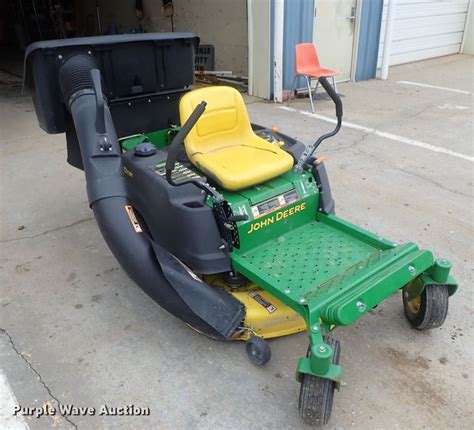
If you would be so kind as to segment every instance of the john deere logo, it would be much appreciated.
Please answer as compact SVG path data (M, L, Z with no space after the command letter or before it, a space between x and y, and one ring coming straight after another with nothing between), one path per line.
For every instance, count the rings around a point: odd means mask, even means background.
M254 232L267 227L270 225L280 221L306 209L306 202L302 203L294 206L288 209L279 211L264 220L253 223L250 227L250 231L249 229L246 234L250 234Z

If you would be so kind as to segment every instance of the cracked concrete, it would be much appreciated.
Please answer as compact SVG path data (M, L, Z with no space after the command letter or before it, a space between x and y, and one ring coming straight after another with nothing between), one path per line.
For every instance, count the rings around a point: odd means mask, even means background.
M12 348L16 355L22 359L26 363L28 367L36 376L39 382L44 388L48 394L51 399L58 405L58 407L62 405L58 398L52 393L50 388L43 379L41 375L38 370L34 367L28 359L25 354L21 353L18 349L11 335L4 329L0 327L0 334L1 334L7 337ZM65 421L67 421L72 427L77 428L77 425L72 421L70 417L65 415L61 414Z
M69 404L91 407L133 405L151 407L151 416L129 417L84 416L25 418L31 429L64 428L94 429L99 428L244 428L267 429L306 428L297 417L298 386L294 380L296 358L307 350L305 334L271 340L272 360L262 369L248 363L242 343L219 343L200 336L158 307L123 273L101 237L88 206L83 173L67 165L64 135L47 135L38 128L30 97L19 94L18 84L0 86L1 253L0 266L0 365L20 405ZM326 163L339 216L398 242L412 241L452 260L461 290L451 299L449 316L442 328L429 332L416 332L404 321L400 295L392 296L352 326L336 329L335 336L342 342L342 364L346 367L345 385L336 397L329 429L471 428L473 420L473 308L471 286L473 282L473 166L470 162L388 140L374 134L343 128L338 136L323 143L320 152L329 156ZM396 80L410 80L473 91L472 57L453 56L390 69L390 81L371 81L337 86L344 96L345 120L472 155L473 96L399 85ZM307 143L332 128L332 124L279 109L274 104L248 97L250 118L255 122L274 127ZM315 102L317 113L332 117L334 107L325 99ZM292 107L309 110L309 100L293 100ZM439 108L445 106L464 106L460 109Z
M390 166L397 170L404 173L415 177L434 185L439 188L446 191L470 198L472 198L472 194L465 193L456 189L449 188L445 186L441 183L432 178L427 177L410 170L404 169L400 167L396 167ZM361 153L361 155L370 157L374 159L383 164L388 163L383 158L375 155L373 153L365 152L363 148L357 146L357 151ZM369 133L363 135L363 137L353 145L351 147L363 141L366 137L370 135Z
M96 219L94 217L90 217L80 220L76 221L66 225L57 227L29 236L24 236L16 238L4 240L0 240L0 243L6 243L23 240L30 239L46 235L47 234L55 232L72 227L79 224ZM25 226L21 226L17 229L19 230L23 230Z

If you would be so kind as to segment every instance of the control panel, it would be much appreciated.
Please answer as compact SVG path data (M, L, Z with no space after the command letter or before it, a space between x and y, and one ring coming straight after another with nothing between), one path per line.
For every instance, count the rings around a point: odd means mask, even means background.
M298 201L299 198L296 190L294 189L267 200L259 203L251 207L252 214L254 219L268 214L272 212L285 206L289 205L294 202Z

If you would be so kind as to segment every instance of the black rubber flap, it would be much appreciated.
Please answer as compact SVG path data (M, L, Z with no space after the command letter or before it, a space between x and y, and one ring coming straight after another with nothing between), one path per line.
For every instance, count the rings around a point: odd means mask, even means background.
M150 240L161 268L165 277L174 288L181 298L189 307L193 312L228 340L242 324L245 317L245 306L232 296L220 288L209 285L203 282L188 268L175 257L159 245Z

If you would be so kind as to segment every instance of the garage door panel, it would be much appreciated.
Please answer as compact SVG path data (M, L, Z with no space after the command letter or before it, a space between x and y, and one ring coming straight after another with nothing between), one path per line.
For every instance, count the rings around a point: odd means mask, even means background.
M459 53L460 45L458 44L456 45L441 47L425 50L420 54L420 52L405 53L401 55L394 55L393 58L391 56L391 65L398 65L416 61L424 60L443 56L456 54Z
M466 18L466 14L462 14L453 14L442 16L433 16L424 18L418 18L395 21L395 30L392 39L393 41L400 40L406 40L414 37L414 34L421 34L424 36L439 35L441 26L444 33L450 33L463 31ZM386 22L383 22L381 29L381 43L384 42Z
M402 54L405 52L411 52L423 49L430 49L450 45L461 44L463 32L458 32L441 35L439 35L417 38L408 40L392 41L391 54L395 55L398 54Z
M448 2L453 4L456 3L465 3L470 1L468 0L397 0L397 4L400 5L422 5L426 6L426 4L439 3L446 3ZM384 5L388 4L388 0L384 0Z
M429 0L423 3L415 2L409 2L402 4L401 2L397 2L396 9L396 13L397 19L408 19L418 17L422 17L420 18L431 16L455 14L462 13L466 13L469 4L469 0L461 0L457 1L453 0L447 1L437 1ZM382 15L382 21L386 20L388 7L387 9L388 2L384 2L384 7Z
M421 7L418 9L414 9L411 5L406 5L405 7L397 5L396 9L397 15L397 19L407 19L419 17L422 18L429 16L436 16L454 14L465 13L467 8L467 4L465 5L461 5L451 6L447 5L436 7ZM386 13L381 17L384 22L386 19Z
M390 60L390 65L404 63L457 53L460 49L470 0L398 0L395 9L395 17ZM388 1L384 0L384 5L379 48L378 67L380 67L384 44Z
M401 42L396 42L392 43L391 57L397 57L397 62L392 64L401 64L400 61L403 62L403 54L408 58L406 62L415 61L418 54L419 59L433 58L429 54L437 53L436 49L440 48L439 52L445 52L441 48L449 47L449 54L458 53L459 51L462 39L462 33L457 33L450 35L439 36L432 38L423 38L423 40L412 40L409 45L406 45ZM381 54L377 60L381 63ZM424 50L419 50L421 45Z

